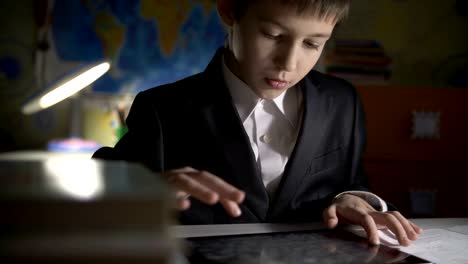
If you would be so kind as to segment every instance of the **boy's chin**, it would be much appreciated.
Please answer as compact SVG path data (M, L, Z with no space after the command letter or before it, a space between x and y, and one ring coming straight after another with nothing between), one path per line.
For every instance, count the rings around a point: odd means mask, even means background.
M263 89L256 92L259 97L263 99L271 100L276 98L286 91L289 88L279 89L275 89L269 88L271 89Z

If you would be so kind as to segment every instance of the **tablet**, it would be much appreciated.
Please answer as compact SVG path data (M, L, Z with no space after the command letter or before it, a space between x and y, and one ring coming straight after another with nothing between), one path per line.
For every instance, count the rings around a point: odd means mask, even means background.
M432 263L425 260L384 245L376 246L370 245L367 240L342 230L316 230L312 231L302 231L256 234L203 237L193 237L185 240L189 249L188 260L192 263L240 263L244 264L271 263L277 264L282 263L370 263Z

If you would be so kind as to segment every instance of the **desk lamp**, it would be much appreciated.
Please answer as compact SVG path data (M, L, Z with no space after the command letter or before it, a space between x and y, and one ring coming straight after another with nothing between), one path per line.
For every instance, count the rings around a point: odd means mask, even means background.
M32 114L47 108L72 96L87 87L107 72L110 68L110 63L107 61L98 61L100 62L85 66L66 76L58 80L27 102L22 107L22 114ZM71 139L59 140L54 140L48 143L48 150L57 151L66 151L70 152L81 151L92 151L99 147L99 145L92 141L83 140L78 137L80 133L78 124L79 120L79 114L80 110L77 106L77 103L75 99L72 103L72 108L71 112L72 116L71 121L71 127L70 131L71 135Z

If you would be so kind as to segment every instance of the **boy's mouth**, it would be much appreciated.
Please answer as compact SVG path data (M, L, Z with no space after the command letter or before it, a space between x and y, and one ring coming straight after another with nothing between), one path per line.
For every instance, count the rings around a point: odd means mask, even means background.
M288 86L288 82L283 80L277 79L265 78L265 82L271 87L277 89L283 89Z

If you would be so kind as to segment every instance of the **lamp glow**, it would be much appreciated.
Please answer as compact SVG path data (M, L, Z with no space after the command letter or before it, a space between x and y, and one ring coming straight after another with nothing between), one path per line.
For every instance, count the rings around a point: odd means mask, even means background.
M39 99L35 99L29 102L22 107L22 112L25 114L31 114L51 106L75 94L88 86L107 72L110 68L110 62L101 62L84 71L77 74L69 80L66 80L46 91L44 95L40 96Z
M96 197L100 195L104 192L104 181L100 167L96 167L91 160L75 159L71 159L65 156L63 157L57 157L49 159L45 163L45 168L48 172L47 176L48 176L51 186L64 194L80 200L88 200Z

